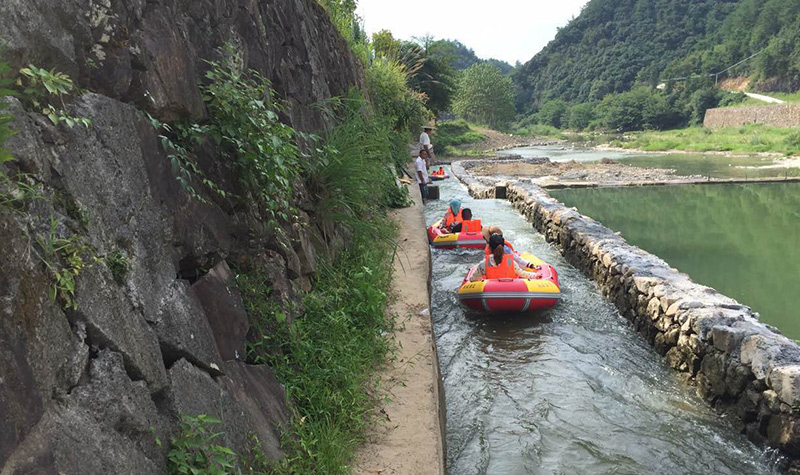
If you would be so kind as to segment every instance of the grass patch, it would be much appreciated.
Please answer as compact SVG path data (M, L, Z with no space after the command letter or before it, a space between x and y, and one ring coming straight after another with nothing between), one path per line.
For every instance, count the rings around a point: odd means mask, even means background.
M387 336L393 327L393 320L385 315L391 272L391 245L396 228L374 219L369 222L380 236L376 239L361 231L353 236L354 245L333 261L318 262L318 277L314 290L304 295L302 301L305 312L287 325L285 317L269 300L270 290L267 279L252 275L242 275L238 279L250 311L261 309L265 314L259 315L263 324L269 324L275 331L264 333L267 347L281 346L282 354L256 353L256 362L268 363L275 369L277 377L286 387L295 410L292 429L283 440L288 455L285 460L269 469L268 473L288 474L315 473L337 474L348 472L348 464L371 422L369 415L376 401L373 395L378 384L375 371L393 348L392 340Z
M530 124L518 128L514 130L514 134L532 137L551 138L553 139L564 140L568 138L564 131L564 130L549 125L541 124Z
M787 155L800 155L800 133L795 129L784 129L758 124L751 124L739 127L733 127L713 130L701 127L695 127L666 131L635 132L628 135L626 140L615 140L611 145L629 149L639 149L647 151L662 151L677 150L691 152L725 151L746 154L762 153L766 152Z
M443 151L441 154L446 156L453 155L463 155L465 150L463 146L482 142L486 140L485 135L471 128L469 123L461 118L457 120L439 122L434 137L434 142L439 149Z

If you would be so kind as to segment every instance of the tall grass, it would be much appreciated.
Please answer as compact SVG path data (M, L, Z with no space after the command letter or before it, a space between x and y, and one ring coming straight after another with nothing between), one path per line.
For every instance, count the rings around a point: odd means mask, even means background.
M322 154L311 174L319 197L317 213L322 216L331 216L338 220L346 222L352 227L362 225L364 219L388 207L404 206L408 203L407 191L398 191L394 181L395 164L405 165L407 136L394 131L389 121L381 116L368 116L364 113L366 104L360 94L353 92L347 98L329 102L326 112L336 119L337 125L328 132Z
M405 159L405 135L393 131L388 120L363 114L365 102L356 95L328 104L328 111L339 123L330 131L310 176L320 203L317 216L333 217L351 231L350 246L335 258L318 260L314 289L302 297L303 313L289 323L279 307L271 301L268 277L255 273L240 275L237 279L250 312L260 323L256 329L262 341L252 342L248 357L273 366L279 379L286 387L294 409L292 426L283 441L288 458L269 468L269 473L288 474L324 473L329 474L349 473L348 465L372 420L369 415L376 402L377 369L394 347L389 335L395 323L385 313L391 276L391 264L396 226L385 218L385 208L396 203L391 190L397 192L391 167L394 161Z
M386 335L393 329L393 321L384 314L391 273L389 265L391 258L390 242L395 230L392 225L384 226L377 220L370 220L378 233L368 240L363 233L356 233L353 246L334 261L320 262L315 290L306 294L302 301L305 312L288 326L281 337L285 351L283 356L268 357L277 377L286 387L294 408L292 429L283 439L288 458L270 469L275 473L301 474L314 473L337 474L348 472L348 465L356 448L364 439L364 433L371 421L369 414L376 401L372 395L378 382L374 372L392 348L392 342ZM250 287L245 292L252 306L269 293L264 288Z

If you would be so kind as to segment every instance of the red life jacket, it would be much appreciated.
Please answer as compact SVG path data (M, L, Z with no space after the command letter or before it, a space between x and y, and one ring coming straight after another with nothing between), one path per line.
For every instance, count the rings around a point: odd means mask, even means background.
M448 209L445 215L444 221L444 225L447 229L453 222L459 222L463 221L462 214L462 210L460 209L457 215L454 216L451 209Z
M472 232L476 233L481 231L482 227L481 220L463 220L462 223L462 232Z
M487 255L485 264L486 270L486 279L495 279L516 278L516 272L515 272L513 256L510 254L504 254L501 262L498 266L493 265L494 259L492 255Z

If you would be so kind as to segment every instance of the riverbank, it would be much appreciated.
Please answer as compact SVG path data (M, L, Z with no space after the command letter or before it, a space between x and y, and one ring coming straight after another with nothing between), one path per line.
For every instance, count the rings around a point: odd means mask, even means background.
M425 229L424 212L418 187L414 185L409 187L414 206L390 211L390 218L400 225L391 286L394 290L387 312L396 315L396 328L392 336L397 345L396 357L380 370L386 402L377 409L379 423L368 437L367 442L357 453L353 473L390 475L397 474L444 474L444 408L438 359L433 334L430 306L430 252Z
M551 162L547 158L531 159L497 159L469 159L460 161L461 165L473 176L501 180L513 180L522 179L545 189L560 188L618 187L670 185L754 183L787 183L800 181L800 177L771 176L747 178L736 177L720 178L698 175L678 175L674 169L653 168L633 166L629 164L617 163L611 160L600 162Z
M800 136L795 128L781 128L758 124L751 124L737 127L727 127L714 130L702 127L692 127L681 129L662 131L633 132L608 142L607 146L630 151L655 152L717 153L730 154L729 156L746 155L771 156L775 157L796 155L800 154Z
M757 443L779 448L791 461L791 474L800 464L800 349L796 343L758 321L758 316L748 307L708 287L697 284L659 258L627 243L625 239L602 225L555 200L541 187L520 181L500 182L496 179L474 176L457 162L452 169L453 174L467 185L471 195L477 198L504 197L554 245L568 261L597 283L602 292L633 325L673 369L682 373L695 385L697 392L720 412L728 415L738 430Z

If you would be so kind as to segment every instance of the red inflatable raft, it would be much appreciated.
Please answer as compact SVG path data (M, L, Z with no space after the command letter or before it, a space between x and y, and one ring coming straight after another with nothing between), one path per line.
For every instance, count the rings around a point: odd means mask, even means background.
M463 305L475 310L495 313L510 312L524 312L551 307L557 304L561 297L556 269L535 256L527 253L521 256L539 269L526 269L535 274L536 279L484 279L473 282L469 280L477 270L478 265L474 266L467 274L458 290L458 298Z
M472 232L446 233L440 229L441 219L427 228L429 242L432 247L442 249L470 248L473 249L482 249L486 246L486 242L480 232Z

